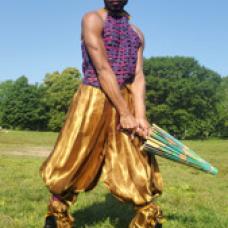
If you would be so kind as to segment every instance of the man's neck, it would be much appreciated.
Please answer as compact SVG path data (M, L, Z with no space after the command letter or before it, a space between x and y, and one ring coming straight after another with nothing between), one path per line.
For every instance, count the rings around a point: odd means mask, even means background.
M109 14L110 15L117 17L121 17L126 15L129 16L129 15L124 9L119 11L113 11L105 7L104 8Z

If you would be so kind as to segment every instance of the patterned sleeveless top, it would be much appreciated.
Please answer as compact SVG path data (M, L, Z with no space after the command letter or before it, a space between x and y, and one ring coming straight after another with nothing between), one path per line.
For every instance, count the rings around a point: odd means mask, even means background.
M102 36L104 43L109 63L116 76L118 84L121 86L127 83L131 83L134 79L137 59L137 51L141 44L141 40L139 36L129 23L129 15L125 14L119 17L112 16L108 12L106 18L104 22L104 27ZM100 83L97 76L96 70L89 55L83 40L81 45L82 51L82 56L83 60L82 64L83 78L83 84L91 85L97 87L101 87Z

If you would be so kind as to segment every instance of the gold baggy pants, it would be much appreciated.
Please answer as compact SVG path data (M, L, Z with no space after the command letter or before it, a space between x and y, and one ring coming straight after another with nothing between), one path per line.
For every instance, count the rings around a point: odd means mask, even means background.
M160 213L154 209L153 198L162 193L163 183L162 179L156 159L140 149L142 141L138 136L132 140L129 135L116 129L119 122L119 116L111 102L101 89L88 85L80 84L79 89L75 92L68 110L64 124L59 134L53 150L40 167L40 172L45 184L52 194L67 195L68 192L77 193L90 190L95 187L99 180L102 180L105 185L115 197L122 201L128 202L132 202L138 210L129 227L152 227L153 221L149 221L148 217L152 217ZM130 110L134 115L134 110L133 97L131 91L131 83L121 88L121 92L128 105Z

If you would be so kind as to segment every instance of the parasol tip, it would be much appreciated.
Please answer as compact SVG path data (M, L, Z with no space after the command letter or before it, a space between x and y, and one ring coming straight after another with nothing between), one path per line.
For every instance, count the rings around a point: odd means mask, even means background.
M217 175L218 173L218 169L215 167L211 167L210 173L214 175Z

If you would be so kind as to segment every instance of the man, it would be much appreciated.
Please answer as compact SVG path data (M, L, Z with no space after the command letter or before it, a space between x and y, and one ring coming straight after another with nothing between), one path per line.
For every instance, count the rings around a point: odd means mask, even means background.
M84 76L83 81L78 90L74 95L66 117L64 125L57 139L54 149L40 169L41 176L52 194L49 204L45 223L45 227L71 228L73 224L73 219L69 212L69 206L75 202L79 192L91 190L95 187L99 180L103 181L105 185L115 197L123 202L130 202L135 206L136 214L129 225L130 228L139 228L161 227L162 213L159 207L153 203L154 198L162 193L162 178L155 158L147 155L144 151L139 151L143 141L149 134L150 126L145 115L145 82L143 72L143 56L144 40L142 32L136 27L129 23L129 14L124 10L127 0L104 0L105 8L97 11L85 14L82 20L82 40L83 72Z

